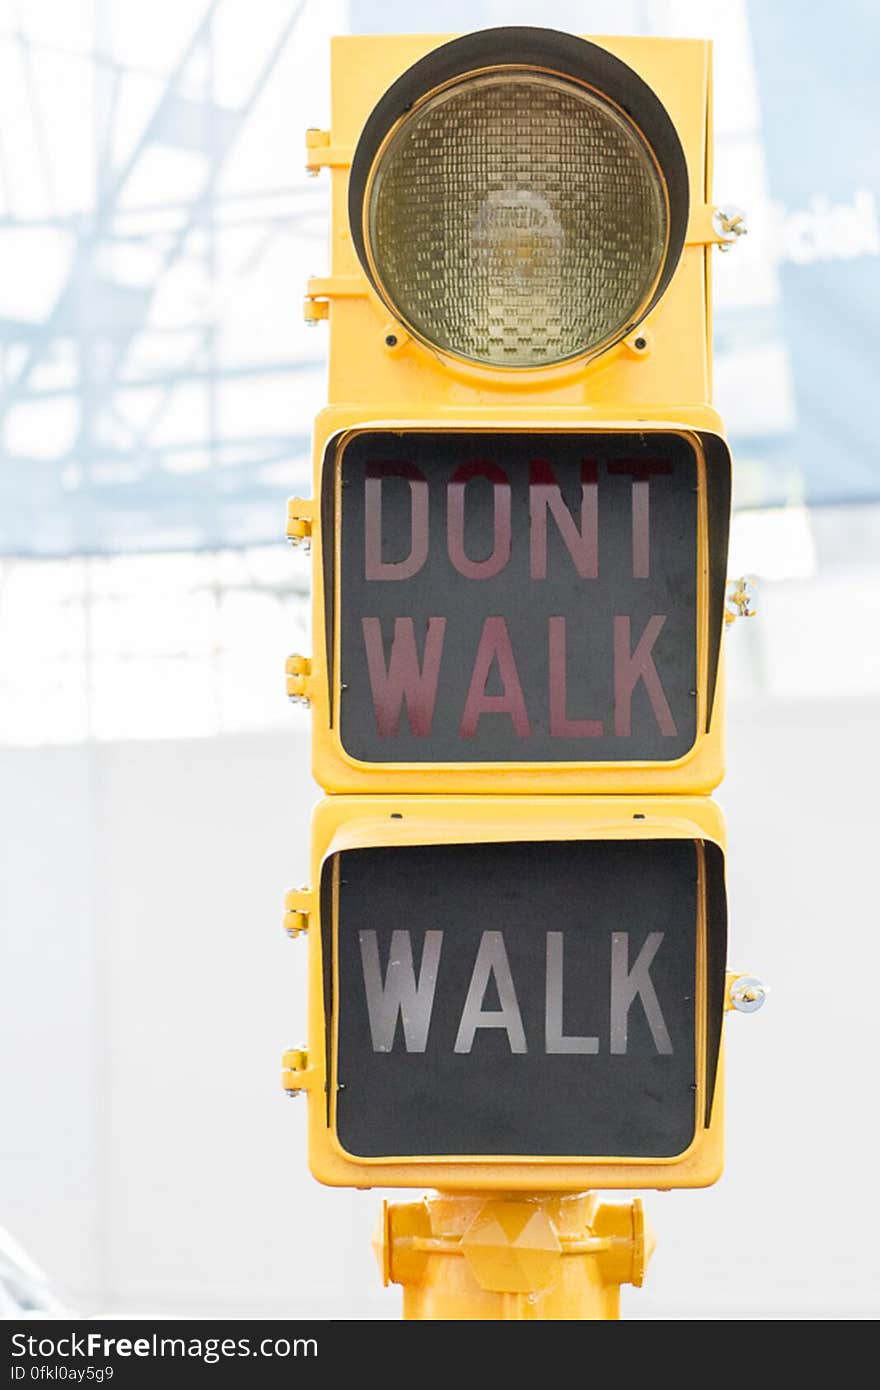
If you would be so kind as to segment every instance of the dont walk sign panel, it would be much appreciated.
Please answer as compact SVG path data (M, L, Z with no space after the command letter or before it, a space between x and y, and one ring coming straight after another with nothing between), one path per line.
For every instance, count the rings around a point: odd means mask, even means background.
M472 433L444 432L364 432L349 441L341 453L340 734L344 749L363 762L593 762L677 760L693 746L697 722L697 454L684 438L671 433L649 440L636 435Z
M322 474L323 557L316 634L324 654L310 679L315 775L329 790L533 790L538 771L547 790L704 790L721 776L721 733L715 713L729 501L729 461L719 440L686 429L363 429L345 432L328 446Z

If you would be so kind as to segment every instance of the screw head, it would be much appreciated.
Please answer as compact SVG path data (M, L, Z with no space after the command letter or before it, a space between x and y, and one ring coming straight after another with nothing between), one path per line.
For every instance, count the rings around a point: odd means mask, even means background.
M719 248L723 252L729 251L732 246L736 244L739 238L747 233L747 229L745 213L738 207L731 205L715 208L713 215L713 224L716 234L721 238Z
M757 977L749 976L741 976L733 985L730 991L730 999L734 1009L741 1012L749 1013L757 1011L764 1005L769 989L767 985Z
M728 580L725 599L725 609L730 618L747 617L754 616L757 611L757 581L754 576L747 575Z

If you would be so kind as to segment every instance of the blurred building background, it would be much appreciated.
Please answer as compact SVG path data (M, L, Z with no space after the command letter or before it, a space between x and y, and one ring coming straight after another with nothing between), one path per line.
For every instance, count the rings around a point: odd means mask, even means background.
M760 615L728 632L729 775L720 793L731 828L732 964L768 977L775 991L764 1013L728 1027L728 1172L714 1190L647 1198L661 1240L646 1290L625 1296L628 1318L843 1318L877 1313L873 1238L838 1196L868 1194L879 1136L870 1067L878 957L873 867L880 824L873 791L880 751L880 471L872 412L880 353L880 177L872 66L880 18L867 0L839 0L832 14L788 0L449 0L441 7L413 0L0 0L0 815L2 867L0 1224L38 1261L70 1306L83 1310L397 1317L399 1292L381 1292L368 1244L379 1194L324 1191L306 1174L304 1106L285 1102L278 1085L280 1052L305 1034L304 950L280 933L281 893L305 877L310 783L307 718L283 698L283 657L308 645L309 562L282 543L286 496L310 489L310 423L323 402L324 328L307 331L300 312L305 279L326 267L327 182L304 177L303 130L329 121L329 36L337 32L462 31L495 24L542 23L576 32L693 35L715 39L716 199L746 208L750 234L715 264L716 398L735 447L736 504L731 571L760 577Z

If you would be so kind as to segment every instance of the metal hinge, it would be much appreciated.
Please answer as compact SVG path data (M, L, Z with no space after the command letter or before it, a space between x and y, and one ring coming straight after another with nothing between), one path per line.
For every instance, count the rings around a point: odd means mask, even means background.
M301 544L305 551L310 551L313 524L315 513L315 505L313 501L299 498L290 498L287 505L287 514L286 535L290 545L297 546Z
M288 1095L295 1097L302 1091L307 1091L314 1082L314 1072L309 1066L309 1055L306 1046L286 1050L282 1057L282 1086Z
M304 301L304 319L308 325L313 326L318 322L328 318L330 301L335 298L366 298L368 294L368 285L364 276L356 274L316 277L310 277L307 283L306 294Z
M310 705L312 693L311 686L312 660L307 657L296 653L286 658L285 666L286 674L286 689L288 697L292 702Z
M306 132L306 173L312 177L316 177L322 167L341 168L351 166L353 151L351 147L337 146L331 144L330 132L319 128L309 128Z
M307 887L287 891L285 895L284 929L290 937L294 938L308 931L313 901L311 892Z

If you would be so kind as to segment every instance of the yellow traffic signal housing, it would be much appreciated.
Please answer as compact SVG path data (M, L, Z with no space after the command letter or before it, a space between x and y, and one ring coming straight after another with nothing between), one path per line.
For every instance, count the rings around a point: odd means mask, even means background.
M714 225L711 198L711 46L707 41L617 37L586 40L544 29L508 28L456 36L400 35L338 37L331 44L331 130L308 132L306 166L332 171L331 273L308 284L307 317L330 320L328 404L362 406L360 423L434 405L440 410L551 405L602 413L629 403L633 419L651 419L653 406L708 406L712 398L708 249L724 238ZM499 354L466 340L436 315L444 301L462 325L482 318L487 333L499 307L467 279L467 264L479 259L517 305L511 319L525 324ZM624 260L638 270L597 326L590 305ZM536 360L528 351L570 309L571 336ZM354 422L349 417L318 431L324 438ZM560 279L571 285L573 303L560 302ZM604 215L600 232L590 220L590 208ZM497 83L495 102L487 102L486 81ZM452 258L448 249L453 228L459 233ZM583 246L595 246L593 258L583 258Z
M308 164L333 172L331 274L308 285L307 318L330 320L329 404L315 423L313 500L290 503L288 535L311 540L314 552L313 653L289 667L288 692L313 706L313 775L330 792L575 793L705 793L723 777L721 639L730 497L730 457L711 396L708 252L718 239L709 202L710 45L700 41L608 38L592 42L541 29L497 29L457 38L406 36L339 38L332 46L332 130L308 136Z
M592 1189L704 1187L721 1175L726 961L725 830L709 793L723 778L723 629L731 487L731 457L711 397L710 249L743 231L711 206L711 46L705 41L576 37L538 28L500 28L464 36L345 37L332 42L332 129L307 134L307 167L332 172L330 273L308 283L306 319L330 326L328 403L315 422L312 498L290 501L287 536L313 546L313 653L288 659L288 694L311 704L313 775L329 794L313 816L311 888L288 894L286 926L309 937L309 1044L285 1054L285 1089L308 1094L310 1166L319 1181L342 1186L438 1187L445 1193L572 1193Z
M308 1092L310 1164L317 1179L334 1185L439 1187L447 1191L580 1191L589 1188L670 1188L708 1185L720 1175L722 1139L721 1031L725 994L726 923L723 820L708 798L542 797L330 797L315 808L312 845L312 888L288 895L288 927L309 938L309 1046L286 1054L285 1087Z

